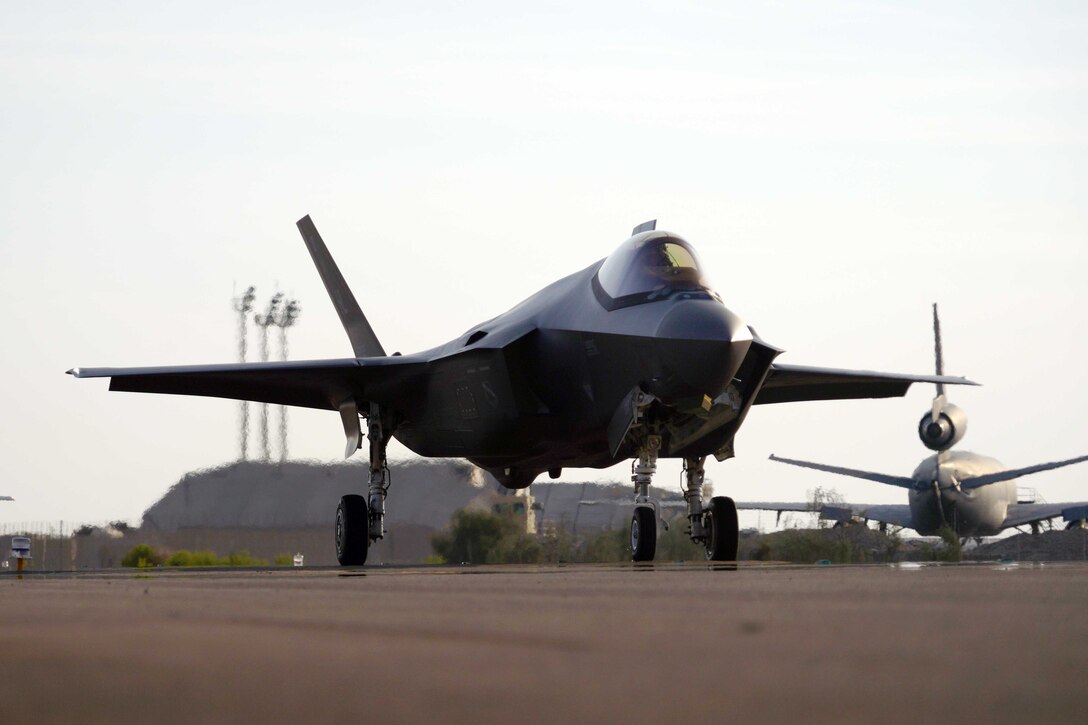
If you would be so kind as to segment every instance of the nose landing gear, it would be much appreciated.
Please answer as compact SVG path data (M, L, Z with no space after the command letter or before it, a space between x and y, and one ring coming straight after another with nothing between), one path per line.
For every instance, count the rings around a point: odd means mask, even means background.
M684 459L685 484L683 489L692 541L704 545L707 561L735 561L737 557L739 528L736 505L731 498L722 496L714 497L704 507L702 496L705 457ZM646 445L639 448L639 457L633 468L632 480L635 488L635 509L632 517L630 538L633 562L653 561L656 551L656 525L658 516L656 503L649 497L649 487L656 469L656 462L661 443L660 436L647 436Z
M656 469L656 462L661 444L661 436L651 435L646 438L646 445L639 448L639 457L633 468L632 479L635 491L635 507L631 523L630 538L633 562L653 561L656 552L656 532L657 511L656 506L649 496L649 488Z

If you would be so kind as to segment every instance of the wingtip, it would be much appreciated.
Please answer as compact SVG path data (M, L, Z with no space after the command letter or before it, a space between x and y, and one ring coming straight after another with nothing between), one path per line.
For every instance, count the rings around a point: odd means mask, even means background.
M78 368L72 368L66 371L66 374L71 375L75 377L79 377L80 371L81 370L77 367Z
M300 226L304 223L311 222L310 215L307 213L296 222L296 226Z

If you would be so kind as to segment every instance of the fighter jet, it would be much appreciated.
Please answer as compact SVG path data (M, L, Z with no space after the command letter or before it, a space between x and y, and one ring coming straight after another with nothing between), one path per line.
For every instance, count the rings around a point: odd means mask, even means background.
M1035 503L1033 490L1020 490L1016 480L1023 476L1088 461L1088 455L1009 470L995 459L966 451L951 451L952 447L962 439L966 431L967 417L961 409L947 401L942 383L938 382L931 408L919 421L918 434L923 444L936 453L922 461L909 478L772 456L773 461L863 479L908 489L908 505L821 505L818 510L823 518L843 523L862 520L878 521L883 529L890 525L912 529L923 535L934 535L947 525L962 538L998 534L1002 529L1030 525L1035 533L1043 521L1063 517L1070 527L1083 526L1088 515L1088 503ZM812 503L785 503L741 502L737 508L783 511L814 511ZM936 374L942 376L943 356L938 308L933 304Z
M701 498L706 457L733 458L735 437L752 405L798 401L902 396L913 382L972 383L962 378L819 368L775 363L782 350L766 343L725 305L712 287L692 246L678 235L656 230L656 220L642 224L609 256L547 286L503 314L474 326L441 347L410 355L387 355L308 215L296 223L352 344L354 355L345 359L139 368L74 368L68 372L78 378L110 377L110 390L208 396L339 411L346 436L345 457L362 448L364 419L370 460L366 494L343 495L336 512L335 537L338 561L345 566L365 564L370 543L384 536L385 498L391 482L386 450L393 436L420 457L462 457L487 471L510 490L527 487L544 472L557 479L565 467L605 468L631 458L635 504L630 533L633 560L650 561L655 555L658 509L648 492L659 457L684 459L684 493L691 539L704 545L708 560L734 560L737 552L737 516L731 497Z

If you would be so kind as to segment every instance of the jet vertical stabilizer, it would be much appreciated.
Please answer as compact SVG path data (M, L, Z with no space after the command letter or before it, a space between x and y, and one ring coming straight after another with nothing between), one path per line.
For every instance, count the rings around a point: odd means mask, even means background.
M931 409L920 419L918 432L920 439L926 447L943 455L962 438L966 431L967 423L967 416L960 408L947 402L944 393L943 383L939 381L935 384L937 393L932 402ZM933 303L933 312L935 370L937 376L943 376L943 352L937 303Z
M307 214L296 223L329 295L345 329L357 358L376 357L385 357L386 353L383 348L312 221Z

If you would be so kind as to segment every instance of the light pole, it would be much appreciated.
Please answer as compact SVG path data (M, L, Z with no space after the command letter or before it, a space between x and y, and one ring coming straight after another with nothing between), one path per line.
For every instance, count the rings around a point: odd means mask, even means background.
M246 363L247 349L247 325L248 315L252 308L255 297L255 286L249 286L243 294L233 298L233 308L239 317L239 325L238 329L239 337L239 362ZM248 452L249 410L247 401L240 401L240 460L247 460Z
M274 321L279 328L280 348L280 354L281 360L286 361L288 357L287 328L295 324L301 312L301 306L298 300L290 299L280 309ZM280 417L280 462L286 461L288 455L287 432L287 417L288 413L286 405L279 405Z
M268 335L268 327L275 324L283 296L282 292L276 292L271 298L265 311L254 315L254 321L260 330L261 352L261 362L269 362ZM260 434L262 453L262 460L269 461L271 457L268 424L268 403L261 403Z

